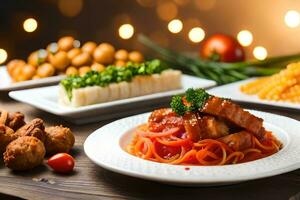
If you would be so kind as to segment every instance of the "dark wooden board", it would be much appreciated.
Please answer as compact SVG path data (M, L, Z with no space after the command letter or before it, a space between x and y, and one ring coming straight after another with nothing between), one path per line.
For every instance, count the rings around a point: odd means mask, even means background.
M58 117L36 109L30 106L26 105L10 100L7 96L2 94L0 97L0 107L4 108L10 111L20 111L25 113L27 120L39 117L44 119L47 125L63 124L70 127L76 135L76 144L72 153L76 159L76 167L73 174L63 176L52 172L45 165L28 172L13 172L6 168L0 163L0 194L0 199L17 199L12 196L27 199L53 199L57 200L62 199L289 199L293 200L300 199L300 170L268 178L226 186L210 187L200 187L188 188L172 186L130 177L114 173L101 168L92 163L84 154L82 145L87 136L92 132L110 121L96 123L78 126L66 122ZM279 110L260 107L260 110L262 110L284 115L300 120L300 112L296 112Z

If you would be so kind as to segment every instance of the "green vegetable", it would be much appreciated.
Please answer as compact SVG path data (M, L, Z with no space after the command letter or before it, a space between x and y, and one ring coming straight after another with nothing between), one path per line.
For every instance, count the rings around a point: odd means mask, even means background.
M193 58L183 54L162 47L158 45L145 36L143 35L139 35L139 41L151 49L158 53L163 60L168 63L173 67L177 68L186 73L198 76L204 78L214 80L219 84L224 84L240 80L243 80L253 76L266 76L280 71L282 67L285 67L287 63L295 61L300 60L300 54L285 56L278 57L268 58L262 61L249 61L234 63L228 63L218 62L203 60L199 58Z
M166 69L167 69L166 65L159 60L155 60L149 61L142 63L128 63L126 67L108 66L105 70L101 72L91 71L83 76L70 76L60 82L65 89L69 99L72 100L72 90L74 89L81 88L89 86L100 86L104 87L112 83L118 83L123 81L130 82L134 76L141 75L147 75L156 74L160 73Z
M179 95L173 96L170 105L173 111L182 116L187 112L192 111L196 111L200 109L202 109L206 102L210 97L210 95L203 89L202 88L198 89L193 89L191 88L187 90L184 95ZM184 103L184 99L186 102L188 103Z

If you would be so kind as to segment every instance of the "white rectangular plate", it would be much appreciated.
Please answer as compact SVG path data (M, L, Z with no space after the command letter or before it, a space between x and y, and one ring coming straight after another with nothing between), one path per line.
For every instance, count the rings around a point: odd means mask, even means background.
M51 77L34 80L31 80L14 83L10 77L7 71L5 66L0 66L0 92L5 92L24 89L29 88L31 88L54 84L58 83L61 80L66 76L63 75L59 75Z
M91 105L75 108L63 106L58 103L58 92L59 86L54 86L32 89L10 92L9 96L14 99L31 105L40 109L51 113L57 115L64 117L69 121L79 124L96 121L117 117L124 113L129 114L134 113L138 110L142 110L146 108L157 107L163 103L169 102L171 96L182 93L189 88L206 88L211 87L216 85L216 82L210 80L202 79L197 77L186 75L182 75L182 89L165 92L158 93L142 96L114 101L110 102Z
M211 94L222 97L229 98L236 101L240 102L258 104L272 106L284 108L295 109L300 110L300 104L286 102L278 101L272 101L260 99L255 95L248 95L240 91L240 86L247 83L252 81L256 79L254 78L246 80L237 82L225 85L213 88L207 91Z

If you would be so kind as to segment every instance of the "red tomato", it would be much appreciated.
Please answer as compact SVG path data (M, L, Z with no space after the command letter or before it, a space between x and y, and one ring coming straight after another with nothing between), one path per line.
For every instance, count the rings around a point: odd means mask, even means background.
M230 36L225 35L221 34L215 34L210 37L204 41L202 46L200 50L200 56L204 58L216 61L229 62L235 62L244 61L245 59L245 53L243 48L238 42L236 39Z
M47 164L55 171L61 173L67 173L72 172L75 164L74 158L70 155L66 153L59 153L55 155L48 159Z

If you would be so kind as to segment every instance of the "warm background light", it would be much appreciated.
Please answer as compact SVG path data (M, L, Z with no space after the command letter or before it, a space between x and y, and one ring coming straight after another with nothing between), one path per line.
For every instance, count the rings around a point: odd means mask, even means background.
M253 53L254 57L259 60L263 60L267 57L267 53L268 54L266 49L265 48L261 46L258 46L254 48Z
M251 45L252 41L253 41L253 37L251 32L247 30L243 30L239 32L237 36L237 38L239 42L242 46L247 46Z
M8 56L6 51L4 49L0 49L0 64L4 63L6 61Z
M193 28L189 31L188 36L191 41L195 43L199 43L200 42L204 39L205 35L205 34L204 30L199 27L195 27Z
M178 9L176 4L170 1L160 1L162 2L158 4L156 10L158 17L163 20L168 21L175 18L176 17L178 13Z
M23 27L26 32L33 32L37 29L38 25L37 21L33 18L29 18L25 20L23 24Z
M172 33L178 33L182 30L183 26L183 24L179 19L175 19L171 21L168 23L168 30Z
M295 27L299 26L300 22L300 16L299 12L298 12L294 10L291 10L287 12L284 19L287 26L291 28L295 28Z
M61 13L65 16L70 17L74 17L80 14L81 11L83 6L83 0L59 0L58 3L58 7Z
M129 39L133 36L134 32L134 27L130 24L124 24L120 26L119 29L119 36L123 39Z

